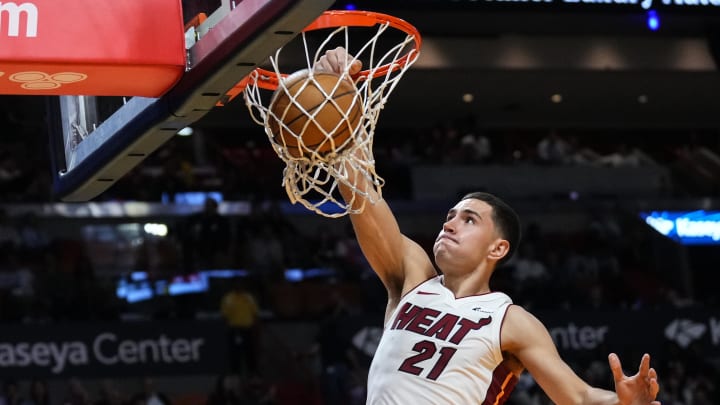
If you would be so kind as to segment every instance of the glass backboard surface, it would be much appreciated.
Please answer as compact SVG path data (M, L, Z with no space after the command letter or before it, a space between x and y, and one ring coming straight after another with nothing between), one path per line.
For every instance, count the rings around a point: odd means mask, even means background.
M239 81L334 3L328 0L257 0L249 1L227 0L183 0L183 17L186 23L185 40L188 58L186 73L170 91L158 98L136 97L129 95L123 97L59 96L49 103L53 149L54 193L63 201L85 201L95 198L183 128L197 121L214 108L220 98ZM200 25L186 25L192 22Z

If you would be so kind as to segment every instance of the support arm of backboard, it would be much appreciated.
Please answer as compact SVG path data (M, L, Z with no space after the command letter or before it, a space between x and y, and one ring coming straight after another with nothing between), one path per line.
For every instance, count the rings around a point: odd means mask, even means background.
M57 173L53 191L64 201L86 201L98 196L183 128L197 121L209 112L225 93L276 50L284 45L334 3L329 0L243 0L199 39L189 51L189 69L169 92L157 99L133 97L88 135L87 140L97 137L97 142L81 142L74 152L78 158L73 159L64 172Z

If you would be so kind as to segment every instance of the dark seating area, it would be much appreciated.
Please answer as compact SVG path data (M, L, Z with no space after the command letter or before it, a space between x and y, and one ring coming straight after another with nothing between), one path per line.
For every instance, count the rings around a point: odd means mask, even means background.
M6 325L61 324L68 322L122 322L219 319L220 301L234 280L240 280L259 305L263 339L287 340L274 334L279 326L299 325L320 331L337 309L378 319L383 315L384 290L362 257L346 219L330 220L288 209L280 183L282 167L260 134L230 135L203 132L200 138L176 138L99 198L102 205L136 202L186 208L148 217L71 217L45 213L41 207L56 204L49 192L48 164L38 157L36 165L17 157L43 142L39 127L22 142L14 137L3 138L4 206L0 220L2 257L0 319ZM415 196L423 192L412 179L415 169L428 167L508 170L539 170L586 167L598 170L598 180L579 192L513 195L526 222L522 247L513 261L498 271L492 288L510 294L519 305L548 316L551 323L558 312L583 314L588 311L607 313L665 314L695 309L717 315L718 301L712 287L717 281L709 261L718 255L708 247L681 247L657 234L642 221L633 209L656 199L713 196L710 180L700 187L678 180L714 159L716 137L710 133L689 137L689 142L654 147L647 142L635 144L625 133L609 131L601 139L552 130L521 134L489 133L485 141L467 128L444 125L422 131L377 133L378 171L388 180L387 199L397 208L400 223L413 223L409 235L429 251L444 214L437 201L425 202ZM252 396L262 385L277 403L311 403L322 400L323 372L302 372L318 355L315 343L297 348L287 347L284 356L265 347L258 351L261 372L253 377L242 372L235 377L234 396ZM658 364L665 403L714 404L719 391L717 363L681 347L664 347ZM234 270L233 274L209 278L202 290L176 295L158 293L136 301L118 293L119 286L170 283L189 286L194 277L216 269ZM616 170L651 168L666 176L663 183L642 191L616 184L617 193L593 192L593 184L603 187L601 177ZM610 379L603 352L569 353L570 361L588 381L607 386ZM204 212L203 206L174 203L171 196L190 191L219 191L223 197L216 212ZM532 380L522 381L511 404L542 404L546 401ZM171 403L198 405L220 394L196 392L171 394ZM104 400L111 382L87 381L86 403ZM362 398L360 380L349 379L346 398ZM690 152L709 157L690 168L686 163ZM225 211L233 201L248 202L248 211ZM638 355L632 347L612 347L633 359ZM277 369L291 355L296 371ZM115 391L116 401L131 401L131 392ZM63 380L52 380L53 395L63 391ZM134 380L119 379L117 385L136 388ZM147 232L149 223L161 224L161 232ZM21 394L30 396L28 382L21 383ZM144 274L138 283L132 283L133 274ZM298 402L298 396L307 395L307 402ZM693 387L691 395L683 387ZM689 394L693 402L683 402Z

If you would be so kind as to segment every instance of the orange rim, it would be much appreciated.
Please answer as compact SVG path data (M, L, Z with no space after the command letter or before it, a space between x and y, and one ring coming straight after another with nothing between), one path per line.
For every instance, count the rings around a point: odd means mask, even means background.
M325 12L302 31L306 32L329 28L335 28L345 26L370 27L380 24L387 24L391 27L400 30L413 37L415 44L415 52L410 52L396 60L372 70L363 70L352 77L357 80L365 80L372 77L385 75L390 71L398 70L414 60L419 54L422 43L421 35L415 27L402 19L392 16L376 12L349 10L331 10ZM275 72L260 68L255 68L258 87L269 90L276 90L279 84L279 78ZM244 90L247 85L251 84L253 75L249 75L241 81L232 89L228 93L232 98ZM288 76L283 72L282 77Z

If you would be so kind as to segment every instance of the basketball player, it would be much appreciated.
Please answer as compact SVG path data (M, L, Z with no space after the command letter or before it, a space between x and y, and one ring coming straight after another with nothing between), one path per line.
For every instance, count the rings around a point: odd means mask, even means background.
M636 375L624 376L619 357L609 354L609 363L615 382L615 392L591 387L576 375L560 357L548 331L539 320L502 293L490 291L489 280L496 267L510 258L517 247L520 234L519 217L505 202L488 193L471 193L462 198L448 213L433 247L435 262L442 274L438 274L430 258L419 245L403 235L387 203L373 194L375 204L368 203L362 213L351 215L351 221L364 254L388 291L384 331L369 372L367 403L372 405L471 404L500 404L505 401L523 371L527 370L555 404L587 404L660 405L655 399L659 390L656 371L650 367L650 355L644 354ZM343 48L337 48L326 53L315 65L315 70L341 73L350 59ZM347 164L350 180L363 181ZM350 68L351 75L362 68L357 60ZM341 188L344 198L350 202L351 190ZM363 190L373 193L371 186Z

